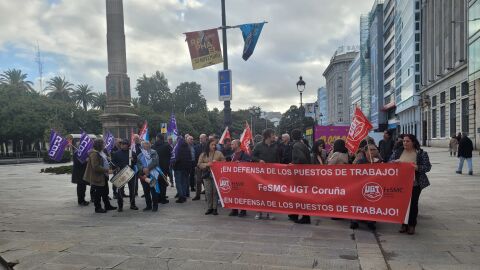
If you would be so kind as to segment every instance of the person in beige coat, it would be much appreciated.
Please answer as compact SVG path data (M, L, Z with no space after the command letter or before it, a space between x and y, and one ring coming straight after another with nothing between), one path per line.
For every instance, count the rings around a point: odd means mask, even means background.
M458 141L456 136L453 134L449 142L449 148L450 156L456 157L458 149L459 141Z
M217 207L218 205L218 195L210 169L212 162L225 161L225 157L221 152L216 149L217 139L210 139L204 150L199 157L198 163L198 167L201 171L201 176L203 180L205 189L205 194L207 202L207 209L205 215L218 215Z
M345 145L345 141L341 139L338 139L334 142L333 149L327 159L327 165L344 164L348 164L349 162L348 150Z

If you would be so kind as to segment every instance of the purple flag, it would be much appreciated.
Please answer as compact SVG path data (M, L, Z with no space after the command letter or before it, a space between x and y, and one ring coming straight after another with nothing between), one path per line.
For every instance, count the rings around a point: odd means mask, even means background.
M53 130L51 130L50 142L50 146L48 154L49 157L54 160L58 162L62 160L63 154L68 143L67 139L66 139L62 137Z
M107 133L104 137L105 148L108 152L109 153L111 152L113 148L115 143L115 139L113 135L109 132L107 132Z
M174 137L174 141L177 136L178 136L178 132L176 122L175 115L172 113L170 120L170 121L167 128L167 132L169 135Z
M76 154L78 158L79 161L83 163L85 162L88 156L88 152L93 148L93 145L94 141L90 138L86 132L82 132L79 145L77 149Z

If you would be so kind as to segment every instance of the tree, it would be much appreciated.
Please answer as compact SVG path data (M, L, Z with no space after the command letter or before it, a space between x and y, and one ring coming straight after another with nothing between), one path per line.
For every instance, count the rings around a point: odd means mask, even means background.
M23 71L16 69L9 69L0 75L0 84L10 86L18 90L23 91L30 92L34 92L34 90L32 86L34 84L30 81L26 80L27 78L27 74L21 72Z
M90 86L87 84L81 84L76 87L76 88L71 94L72 99L77 105L81 105L83 107L84 111L87 111L87 107L93 103L95 99L95 94L92 90Z
M201 85L195 82L184 82L177 86L173 94L173 98L175 107L175 111L181 113L186 114L186 112L192 113L201 112L206 112L207 108L206 101L204 97L201 93Z
M105 108L107 104L107 100L106 93L104 92L100 93L95 94L95 97L92 104L92 107L95 108L102 110L102 111L106 109Z
M140 104L139 99L138 97L135 97L131 99L131 103L134 108L138 108Z
M156 71L151 77L147 77L145 74L137 80L137 85L135 89L138 93L139 97L139 104L145 106L151 106L155 112L160 112L171 111L172 105L172 95L168 86L168 81L163 73Z
M67 81L64 77L56 76L47 81L47 85L46 89L49 90L48 97L66 102L72 101L70 95L73 90L73 84Z
M304 117L304 112L305 112L303 107L299 108L293 104L287 111L283 114L278 127L278 130L280 134L284 133L288 133L292 130L296 128L300 129L303 131L308 127L313 127L314 123L313 118L309 117Z

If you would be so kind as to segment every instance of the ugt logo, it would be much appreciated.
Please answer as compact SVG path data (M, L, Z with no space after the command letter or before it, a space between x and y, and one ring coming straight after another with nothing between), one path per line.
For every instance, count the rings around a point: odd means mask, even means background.
M360 121L355 117L353 121L349 130L348 136L354 141L356 141L362 138L366 136L363 134L365 129L364 128L365 124L364 123Z
M371 202L375 202L379 200L383 197L383 188L377 183L373 182L369 182L365 184L362 189L362 193L365 199Z
M230 180L226 178L221 178L219 184L219 188L225 193L229 193L231 191L231 187Z

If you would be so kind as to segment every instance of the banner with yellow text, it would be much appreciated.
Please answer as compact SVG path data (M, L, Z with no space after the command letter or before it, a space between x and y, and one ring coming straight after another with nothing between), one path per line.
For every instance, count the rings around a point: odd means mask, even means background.
M186 40L188 44L189 49L192 62L192 66L194 70L224 62L223 61L222 54L220 46L219 38L217 29L211 29L199 31L186 33Z

